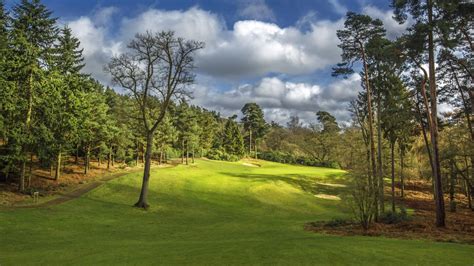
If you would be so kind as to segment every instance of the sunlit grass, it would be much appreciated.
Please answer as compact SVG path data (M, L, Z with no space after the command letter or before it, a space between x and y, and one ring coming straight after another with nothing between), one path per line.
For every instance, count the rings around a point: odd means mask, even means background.
M149 212L130 207L137 200L141 179L141 174L131 174L109 182L79 198L57 206L40 209L24 209L0 211L0 265L49 264L137 264L284 264L288 265L303 264L396 264L400 263L442 265L450 264L469 265L473 263L474 246L465 245L368 237L342 237L317 234L303 230L304 223L317 220L327 220L337 217L347 217L349 213L342 201L317 198L314 194L319 193L333 195L344 193L347 188L325 184L344 184L343 171L331 169L294 166L258 161L261 167L248 166L246 162L222 162L200 160L194 165L154 170L150 183L149 202L151 206Z

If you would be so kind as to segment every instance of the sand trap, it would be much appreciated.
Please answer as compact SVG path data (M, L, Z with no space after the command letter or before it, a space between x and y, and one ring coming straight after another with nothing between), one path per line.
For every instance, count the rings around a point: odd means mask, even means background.
M341 200L341 198L337 196L333 195L323 194L318 194L314 195L315 197L323 199L332 200Z
M321 185L332 187L346 187L346 185L342 184L325 183L320 182L316 182L316 184Z
M241 164L246 166L253 167L259 167L259 166L254 164L248 163L243 163Z

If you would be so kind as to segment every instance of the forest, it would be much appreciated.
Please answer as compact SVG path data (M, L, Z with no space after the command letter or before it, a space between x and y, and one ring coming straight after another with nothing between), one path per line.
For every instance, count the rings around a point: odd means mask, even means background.
M420 1L394 0L386 4L394 9L394 19L403 24L409 18L413 23L403 35L395 39L389 38L381 20L362 13L347 12L342 30L337 30L341 54L339 63L332 67L332 76L343 79L357 72L361 78L361 90L346 108L351 112L351 122L344 123L328 110L315 110L312 122L302 121L298 115L292 115L287 123L266 120L264 109L257 101L245 103L240 112L228 117L217 111L192 104L196 72L195 55L207 46L203 41L183 39L176 32L147 30L136 34L126 45L125 52L111 57L103 67L111 81L106 85L84 71L85 62L79 38L39 0L20 0L9 9L0 0L0 198L0 237L2 245L22 245L14 234L14 224L29 223L29 209L19 209L15 219L15 199L31 202L32 197L48 198L57 194L49 190L74 174L78 179L77 188L98 176L134 169L133 181L121 178L108 182L82 197L62 204L79 210L97 208L93 217L101 219L112 210L141 219L142 215L135 212L158 213L156 220L162 219L161 211L171 217L170 210L186 213L194 197L204 204L226 202L206 209L226 212L226 208L242 208L228 217L253 215L245 211L244 194L233 200L215 199L214 192L232 196L241 189L229 190L236 178L280 180L274 189L284 189L289 183L305 193L320 195L318 179L310 180L312 169L326 169L325 178L348 189L337 192L345 206L321 205L334 209L335 216L321 218L322 222L314 222L310 231L341 235L355 224L363 238L370 230L380 230L382 224L412 223L418 216L415 201L426 206L430 235L439 230L452 230L466 237L468 244L456 249L460 252L453 264L472 264L472 244L474 240L474 151L473 112L474 100L472 55L473 49L474 5L468 1ZM320 198L302 196L291 201L285 196L274 194L263 202L284 207L313 205L304 209L291 208L297 213L291 223L305 224L315 219L302 214L318 206ZM0 265L9 265L24 261L10 247L0 254ZM198 254L188 254L193 261L181 261L170 252L161 263L203 263ZM255 261L226 260L225 256L211 260L211 264L265 263L259 253ZM85 201L84 197L124 203L107 211L98 203ZM225 180L210 179L220 169L229 173ZM121 262L128 264L147 264L152 261L130 259ZM29 263L63 264L59 258ZM279 261L270 259L265 262L292 264L289 256ZM283 221L285 216L278 208L274 222ZM424 192L425 198L413 200L414 191ZM98 263L97 258L86 257L82 264ZM172 192L183 184L187 180L186 192ZM269 213L259 214L273 228ZM410 247L409 240L394 240L401 246ZM302 178L284 181L283 177L293 174ZM441 254L449 247L433 246ZM198 188L210 194L195 195ZM104 171L98 174L92 170L100 166ZM204 219L216 219L211 211ZM341 264L355 263L347 257ZM176 217L173 226L184 222ZM258 197L270 196L268 189ZM119 184L127 189L107 187ZM449 106L448 112L439 106ZM39 226L49 227L38 220ZM298 264L309 263L298 259Z

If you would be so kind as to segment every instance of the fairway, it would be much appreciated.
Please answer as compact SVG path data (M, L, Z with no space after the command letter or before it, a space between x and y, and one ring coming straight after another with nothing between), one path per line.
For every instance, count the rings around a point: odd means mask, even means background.
M84 265L145 264L199 264L212 265L245 264L287 265L346 264L472 265L474 261L474 246L446 243L366 237L342 237L316 234L303 229L306 222L350 216L342 201L336 199L315 198L315 194L332 195L336 196L344 192L344 187L333 184L343 184L342 171L322 168L295 166L259 161L257 166L244 162L225 162L197 160L195 165L181 165L172 168L154 169L151 176L149 198L151 208L147 211L131 207L138 197L141 180L141 173L129 174L109 182L76 199L58 205L35 209L0 210L0 266L29 264L60 265L80 264Z

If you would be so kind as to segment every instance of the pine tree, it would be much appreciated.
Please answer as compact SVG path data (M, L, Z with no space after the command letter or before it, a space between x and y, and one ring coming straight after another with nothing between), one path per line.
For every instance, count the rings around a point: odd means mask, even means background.
M14 80L18 81L18 95L20 99L23 117L19 127L19 132L15 135L16 139L15 143L21 147L19 160L21 165L20 170L20 184L19 188L22 192L25 187L24 179L25 181L27 153L32 150L33 140L31 132L32 119L40 83L45 74L45 68L51 64L51 53L57 33L55 25L56 19L51 17L51 12L38 0L22 0L19 4L14 7L12 11L11 28L11 50L12 62L10 72Z
M82 69L85 65L83 55L82 56L83 49L80 49L80 43L78 39L72 35L72 31L69 27L65 26L61 31L58 37L58 41L55 46L54 63L54 67L61 73L65 75L71 74L75 75L79 74Z
M249 156L252 152L252 144L254 147L255 158L257 158L257 150L258 140L262 138L266 134L267 130L267 126L265 121L263 112L258 104L254 103L247 103L241 110L243 115L242 121L244 129L247 133L248 144Z

